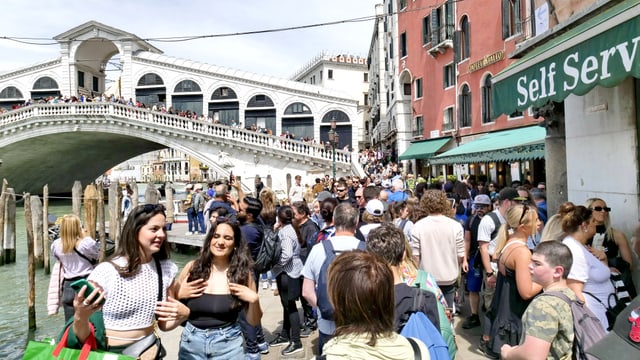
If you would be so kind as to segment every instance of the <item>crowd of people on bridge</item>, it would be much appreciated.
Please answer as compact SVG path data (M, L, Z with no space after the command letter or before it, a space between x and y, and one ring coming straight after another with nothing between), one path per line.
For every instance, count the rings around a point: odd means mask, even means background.
M603 341L622 336L640 337L640 320L612 316L639 304L632 278L633 264L632 246L623 233L612 227L612 210L603 198L589 198L583 205L565 202L556 214L547 214L545 184L514 183L499 190L494 181L487 184L469 178L427 181L423 177L404 176L398 166L377 151L363 151L359 158L368 176L333 179L327 175L303 186L301 176L296 176L286 199L279 201L273 190L256 181L256 194L245 194L240 183L233 178L211 184L212 198L202 209L206 225L199 231L206 232L201 253L180 272L169 259L163 206L148 204L132 209L123 227L123 240L116 253L92 269L75 249L96 257L89 240L73 232L74 250L54 242L54 251L64 269L71 269L70 276L87 278L97 289L90 293L85 289L70 297L67 289L63 302L69 318L75 346L91 336L91 326L104 328L101 344L109 351L126 353L133 344L153 334L154 323L164 331L183 325L179 359L194 359L209 356L224 359L256 359L278 347L283 357L304 351L302 339L318 331L317 358L364 358L412 359L415 352L434 357L433 339L408 340L406 330L415 312L422 313L451 360L457 355L454 319L461 314L462 299L467 299L470 313L461 323L462 329L481 328L478 350L488 358L518 359L527 358L571 359L574 336L571 307L558 297L540 294L560 292L570 299L584 302L605 332L613 330ZM269 330L276 338L266 339L262 328L258 286L269 289L271 277L282 304L282 328ZM282 249L275 265L264 275L252 268L273 233L278 235ZM640 345L636 342L617 351L640 356ZM615 329L623 325L630 330L624 335ZM640 252L640 241L634 241L635 250Z

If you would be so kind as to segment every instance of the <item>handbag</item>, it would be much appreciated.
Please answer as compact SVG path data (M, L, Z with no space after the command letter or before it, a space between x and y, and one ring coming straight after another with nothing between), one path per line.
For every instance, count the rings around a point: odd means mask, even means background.
M618 298L615 292L608 295L607 305L605 304L599 299L594 295L587 291L583 291L583 293L588 295L594 299L599 303L606 309L605 314L607 318L609 325L606 331L611 331L613 328L617 317L624 309L627 305L627 302L623 299ZM614 303L611 307L611 301L613 297Z
M23 360L47 360L51 359L66 360L100 360L105 359L134 360L134 358L124 355L97 350L97 343L95 335L94 325L90 325L91 332L81 349L74 349L66 347L70 326L66 329L58 345L52 342L42 341L29 341L23 356Z
M157 333L157 320L154 323L154 331L148 335L125 348L122 352L122 354L138 359L153 360L162 360L166 355L166 350L163 346L160 338ZM158 275L158 293L157 300L162 302L162 294L163 286L161 265L159 260L154 257L155 262Z

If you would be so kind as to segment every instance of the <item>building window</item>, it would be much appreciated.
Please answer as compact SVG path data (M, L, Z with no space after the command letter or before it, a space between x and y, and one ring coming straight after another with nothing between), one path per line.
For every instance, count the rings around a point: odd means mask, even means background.
M471 97L471 93L468 85L464 84L461 90L459 97L459 102L458 106L459 114L459 127L462 128L466 127L470 127L472 123Z
M522 25L521 4L521 0L502 0L502 36L504 40L512 36L521 32Z
M78 71L78 87L84 87L85 85L85 80L84 76L86 74L82 71Z
M460 45L460 59L463 60L469 58L470 56L469 29L469 24L468 17L464 16L461 21L460 32L461 39L460 40L461 44Z
M406 57L407 55L407 36L406 32L403 32L400 36L400 53L401 57Z
M331 69L330 68L327 72L328 79L333 79L333 70Z
M430 42L431 41L430 20L430 16L426 16L423 18L422 25L422 44L424 45Z
M310 114L311 114L311 110L309 108L306 104L300 102L296 102L288 106L285 110L284 114L287 115Z
M0 91L0 99L19 99L24 98L22 94L17 88L13 86L9 86Z
M411 94L411 83L407 82L408 83L403 83L403 95L406 96L410 96Z
M407 6L407 0L400 0L398 1L399 5L398 8L401 10L406 8Z
M174 89L174 92L178 93L179 92L200 92L201 90L199 85L195 82L191 80L183 80L176 85Z
M99 81L98 77L94 76L93 77L93 91L95 92L99 92Z
M319 76L320 82L322 82L323 76L323 72L321 69L319 72Z
M364 93L363 96L364 102L362 103L366 106L370 105L369 104L369 100L368 93Z
M447 40L452 40L454 31L453 0L447 0L440 8L432 9L431 16L431 27L432 43L435 45Z
M452 130L454 129L453 122L454 113L454 109L453 107L449 107L449 108L444 109L443 124L443 131Z
M164 83L162 79L159 75L152 73L147 73L140 78L137 86L155 86L164 85Z
M363 72L363 80L366 84L369 80L369 74L365 72L364 74Z
M419 78L415 80L415 98L418 99L423 97L423 87L422 78Z
M452 63L444 66L443 71L443 76L444 88L447 88L455 85L455 69Z
M523 112L519 110L516 110L516 111L510 114L509 115L509 119L512 119L519 118L523 117Z
M423 136L423 117L421 116L416 116L414 120L414 125L412 135L414 137L418 137Z
M493 120L491 116L492 89L491 75L487 75L484 81L481 89L482 95L482 122L483 124L492 122Z

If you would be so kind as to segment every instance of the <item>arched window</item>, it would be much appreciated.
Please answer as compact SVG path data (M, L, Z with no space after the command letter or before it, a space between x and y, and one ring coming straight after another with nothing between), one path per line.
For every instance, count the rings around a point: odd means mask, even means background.
M469 39L470 33L468 17L464 15L461 20L460 29L461 42L460 51L461 49L460 59L462 60L466 59L470 57L470 44Z
M139 79L137 86L159 86L164 85L162 78L158 75L154 73L148 73L144 75Z
M0 99L22 99L23 97L22 93L15 87L14 86L10 86L5 88L0 92Z
M311 111L308 106L303 103L299 102L297 102L288 106L285 110L284 115L294 115L307 114L311 114Z
M183 80L176 85L174 91L175 93L184 92L201 92L199 85L195 82L191 80Z
M33 90L41 90L58 89L59 87L56 81L50 77L46 76L40 78L34 83Z
M492 90L492 77L489 73L486 77L481 88L482 100L482 123L488 123L493 121L491 114Z
M213 93L211 97L211 100L222 100L233 99L237 99L237 96L234 90L228 87L221 87L216 89Z
M463 84L459 97L459 127L461 128L466 127L470 127L472 119L471 118L471 94L468 84Z
M253 96L248 102L247 105L248 108L259 107L271 107L275 106L273 101L270 97L263 94Z
M349 122L349 118L347 114L344 112L340 110L332 110L325 114L322 120L322 123L330 123L333 118L337 122Z

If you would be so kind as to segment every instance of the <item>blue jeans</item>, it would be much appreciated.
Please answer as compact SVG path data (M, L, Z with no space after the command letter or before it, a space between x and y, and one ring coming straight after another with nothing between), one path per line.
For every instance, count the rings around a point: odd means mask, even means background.
M187 210L188 227L188 231L191 232L197 232L197 226L198 228L197 219L197 214L194 208L190 207Z
M197 214L197 220L199 229L196 229L196 231L198 231L203 234L206 233L206 229L205 222L204 218L203 211L198 211Z
M223 360L229 360L244 359L242 331L237 323L224 328L212 329L200 329L187 322L183 330L181 337L178 359L183 360L195 360L212 358Z

